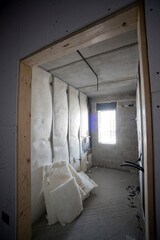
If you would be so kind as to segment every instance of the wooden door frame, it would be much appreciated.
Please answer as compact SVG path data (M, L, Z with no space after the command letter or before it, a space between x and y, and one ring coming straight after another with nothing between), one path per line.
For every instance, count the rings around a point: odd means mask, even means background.
M144 161L145 165L144 167L145 193L145 218L146 240L155 239L155 226L154 199L154 183L153 160L152 120L151 117L151 98L149 76L148 61L146 39L144 13L144 8L141 2L132 5L80 30L60 40L55 42L20 61L19 68L19 80L18 103L18 116L17 139L17 240L24 239L28 240L31 239L31 140L31 95L32 73L32 67L37 66L77 50L110 38L131 30L136 29L138 30L139 51L140 63L141 86L142 92L141 99L142 97L142 112L143 134Z

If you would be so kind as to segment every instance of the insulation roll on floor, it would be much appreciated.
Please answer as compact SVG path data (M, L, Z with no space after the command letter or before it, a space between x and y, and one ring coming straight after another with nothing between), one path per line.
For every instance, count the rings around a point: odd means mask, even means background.
M140 197L138 189L139 183L138 176L131 173L122 171L102 168L95 168L95 167L90 170L89 176L97 183L99 187L94 189L89 197L84 202L84 210L78 218L77 218L71 223L64 227L63 227L58 223L52 226L49 226L45 217L42 217L37 223L33 225L32 232L32 240L48 240L52 239L59 240L130 240L144 240L144 225L141 208Z
M87 198L92 190L99 186L92 180L83 172L77 173L71 165L65 161L55 162L56 163L48 164L43 166L43 178L42 183L45 200L48 224L52 225L59 221L63 227L66 223L70 223L80 214L83 209L83 200Z

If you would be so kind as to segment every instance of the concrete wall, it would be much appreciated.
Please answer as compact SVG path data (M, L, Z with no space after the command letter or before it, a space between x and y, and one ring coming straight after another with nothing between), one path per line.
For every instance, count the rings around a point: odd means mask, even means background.
M28 55L52 42L73 32L79 29L132 3L135 0L98 0L88 0L76 1L72 0L64 1L37 0L33 1L28 0L20 1L17 0L13 1L7 1L0 14L0 35L1 57L0 72L1 76L0 99L0 113L0 133L1 137L0 144L0 182L6 183L0 189L0 212L5 211L9 216L9 225L3 222L0 216L0 239L15 239L16 227L16 137L17 123L16 119L17 113L18 67L18 60ZM154 139L155 178L156 213L157 225L157 237L160 239L160 213L160 191L158 186L160 179L159 171L160 167L159 154L160 131L159 124L159 108L157 107L160 103L160 83L159 79L160 65L159 67L160 59L159 49L160 35L159 25L160 19L160 3L156 0L145 0L145 8L147 28L148 49L149 59L150 77L152 90Z
M93 98L91 107L92 111L92 116L93 122L91 122L92 126L91 125L92 133L92 147L93 161L93 165L106 167L130 171L135 169L126 167L120 167L120 163L126 160L128 161L135 162L137 159L137 130L135 118L136 118L136 107L135 103L136 103L135 95L131 96L112 96L97 98ZM101 103L107 101L118 101L118 106L116 112L116 144L103 144L98 142L98 113L96 110L96 103ZM128 104L133 104L135 107L129 107Z

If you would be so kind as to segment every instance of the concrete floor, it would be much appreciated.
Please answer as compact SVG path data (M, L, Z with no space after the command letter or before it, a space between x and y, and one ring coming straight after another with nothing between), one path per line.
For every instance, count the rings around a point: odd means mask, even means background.
M139 189L137 188L139 184L137 175L127 172L103 168L99 168L93 167L88 175L100 186L91 193L89 198L84 201L84 210L80 216L70 224L64 227L63 227L58 223L52 226L47 226L47 221L44 216L32 227L32 240L51 240L49 239L57 240L144 240L144 225L141 208Z

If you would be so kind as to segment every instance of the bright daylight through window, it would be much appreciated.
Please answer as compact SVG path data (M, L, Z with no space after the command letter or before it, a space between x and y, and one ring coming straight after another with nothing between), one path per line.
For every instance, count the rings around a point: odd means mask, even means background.
M116 111L114 110L108 110L106 111L98 111L98 141L99 143L108 144L115 144L116 142Z

